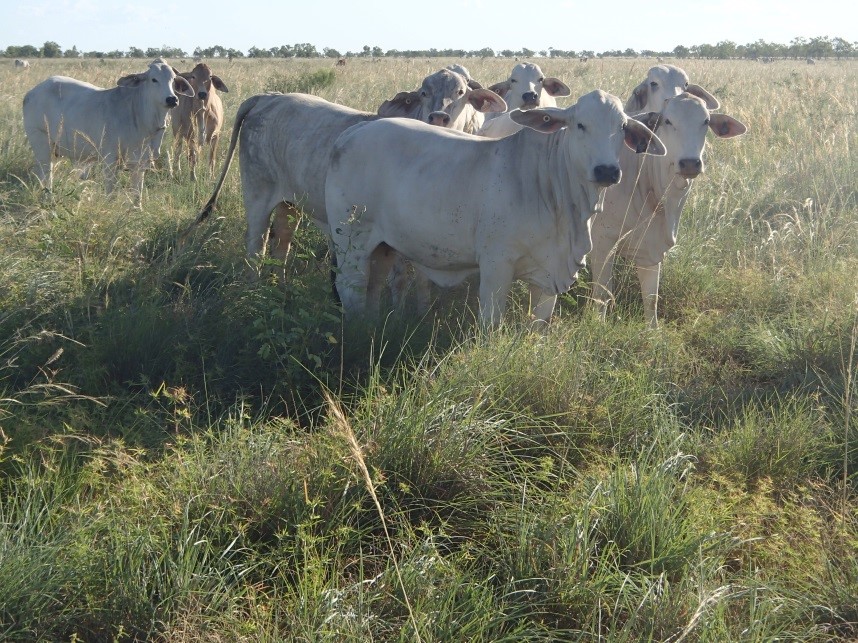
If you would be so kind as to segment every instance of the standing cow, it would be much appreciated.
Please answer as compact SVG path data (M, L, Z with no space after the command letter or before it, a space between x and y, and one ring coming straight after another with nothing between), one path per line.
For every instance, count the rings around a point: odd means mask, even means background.
M29 61L24 60L20 59L15 59L14 64L14 66L18 69L26 69L30 68L30 64Z
M35 155L37 176L46 189L52 189L52 160L54 156L65 157L78 162L100 161L104 163L106 190L110 194L115 186L117 169L125 165L133 170L131 184L137 206L141 204L144 173L158 157L169 111L178 105L177 94L193 96L194 92L188 82L166 63L159 60L150 64L146 72L124 76L117 81L117 87L106 89L64 76L52 76L32 89L24 96L23 109L25 132Z
M556 97L565 97L571 95L571 89L558 78L546 77L539 66L533 63L519 63L513 69L508 79L489 87L507 102L507 113L501 114L494 113L486 116L483 126L476 132L481 136L492 138L502 138L518 131L522 126L509 118L509 112L516 109L528 110L537 107L556 107Z
M269 237L269 223L274 237L270 241L272 257L282 261L287 255L301 211L306 212L327 235L328 225L324 196L324 184L330 152L337 137L351 125L380 118L377 114L365 113L307 94L265 94L250 97L241 104L236 115L226 161L212 196L197 217L195 224L205 219L214 208L240 137L240 165L242 189L247 221L246 247L249 258L262 256ZM505 109L503 101L487 90L471 90L459 74L443 70L425 78L422 85L428 96L419 98L420 108L409 112L412 118L426 119L440 107L448 112L462 113L462 104L477 103L484 108L496 103L498 109Z
M224 116L224 109L218 91L228 93L228 87L218 76L213 74L211 69L206 63L199 63L189 72L180 74L193 88L195 96L180 96L178 107L171 113L174 155L178 164L183 144L187 144L191 178L196 179L197 152L209 143L209 162L210 172L214 170L215 158Z
M711 94L699 85L690 83L688 75L682 68L668 64L662 64L650 68L647 73L647 77L635 88L625 105L626 112L632 114L644 112L660 112L666 100L685 92L703 99L708 110L715 110L719 108L719 101Z
M643 158L623 150L620 157L620 166L625 177L621 183L607 190L602 211L595 216L592 223L592 237L591 268L593 276L592 297L604 319L613 288L612 276L615 255L634 261L641 288L645 316L651 328L657 327L657 303L661 263L667 251L675 245L681 212L695 178L704 172L703 153L706 134L710 129L718 138L730 138L744 134L746 126L730 116L710 112L703 98L685 93L664 100L662 110L638 116L661 138L667 148L667 155L659 158Z
M598 90L581 97L573 107L514 111L511 117L527 128L505 139L491 140L396 119L362 123L347 130L337 141L331 154L325 189L327 211L339 267L336 284L346 313L377 312L378 294L397 252L437 284L450 287L479 272L480 317L484 325L497 326L505 309L507 294L514 280L523 279L546 293L533 310L538 319L548 320L557 294L570 289L590 247L589 222L606 187L620 181L619 148L624 144L639 152L665 154L662 144L647 127L625 116L619 99Z

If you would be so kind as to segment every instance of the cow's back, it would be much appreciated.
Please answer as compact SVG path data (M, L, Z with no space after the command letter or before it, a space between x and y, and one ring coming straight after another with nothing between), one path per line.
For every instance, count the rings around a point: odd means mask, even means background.
M25 130L28 136L46 135L53 145L57 147L62 155L83 159L96 154L93 145L101 147L103 152L112 151L107 149L114 146L127 115L123 116L122 107L123 88L103 89L89 83L62 76L52 76L29 91L24 97L24 116Z
M240 142L240 156L243 190L249 192L274 189L281 199L295 203L324 223L324 217L318 214L324 212L324 188L330 152L338 136L352 125L379 117L307 95L299 94L271 94L257 97L256 103L241 125Z

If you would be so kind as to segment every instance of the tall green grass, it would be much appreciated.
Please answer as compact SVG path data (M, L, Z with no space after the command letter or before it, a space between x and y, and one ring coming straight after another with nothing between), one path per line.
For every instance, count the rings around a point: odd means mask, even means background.
M524 289L515 289L510 316L501 331L483 334L474 322L473 295L464 288L441 293L426 318L394 313L375 326L344 321L329 296L327 247L320 232L302 222L283 282L244 260L244 219L238 169L228 176L216 216L179 243L212 185L154 170L147 174L143 210L135 210L123 191L108 199L97 171L84 181L70 164L59 164L52 196L37 187L20 116L22 94L43 77L60 72L107 87L145 61L42 61L24 75L0 63L0 424L0 638L5 640L334 641L826 641L858 638L855 484L858 315L854 105L858 76L852 63L681 61L691 78L718 96L725 111L750 125L749 134L734 141L713 141L707 150L707 173L696 182L663 272L660 331L644 327L633 270L619 266L617 306L604 325L588 310L586 282L561 299L557 317L544 333L530 330ZM209 61L232 90L224 97L228 123L243 98L270 89L311 91L369 112L449 61L362 60L333 71L331 61ZM563 78L577 96L598 86L624 98L654 60L539 61L545 73ZM511 60L466 60L472 76L487 85L507 77Z

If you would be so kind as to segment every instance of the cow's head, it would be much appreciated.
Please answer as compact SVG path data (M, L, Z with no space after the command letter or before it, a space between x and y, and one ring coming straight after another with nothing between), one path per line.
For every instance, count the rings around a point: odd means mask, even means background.
M532 63L519 63L513 69L509 79L490 87L494 91L506 101L510 109L528 109L537 107L554 106L554 100L547 100L545 96L556 97L569 96L571 92L570 88L557 78L551 77L545 77L539 66Z
M673 65L658 65L649 69L646 79L637 86L626 103L625 110L630 113L637 113L645 111L660 111L664 100L671 98L685 92L696 96L702 99L709 110L719 109L719 101L707 91L698 85L689 82L688 74L682 69Z
M636 152L662 156L666 153L664 144L645 124L627 117L618 98L600 90L596 90L581 97L574 106L566 108L537 108L525 111L515 110L509 113L514 122L545 133L555 132L564 127L568 129L565 139L569 157L586 175L587 180L601 187L607 187L619 182L621 175L619 160L620 148L624 144Z
M208 65L204 63L198 63L190 72L182 73L180 76L186 79L196 93L196 97L205 104L208 104L213 89L217 91L228 93L228 88L222 80L216 75L212 74L212 71Z
M680 178L693 179L705 171L703 156L706 132L710 129L718 138L730 138L744 134L747 130L746 126L736 119L727 115L711 113L703 99L687 92L665 100L661 112L649 112L633 117L656 133L666 145L669 165Z
M177 106L178 102L177 94L189 96L194 96L195 92L187 80L178 75L177 71L162 60L158 59L150 64L146 72L124 76L117 80L117 86L137 88L145 92L158 107L169 109Z

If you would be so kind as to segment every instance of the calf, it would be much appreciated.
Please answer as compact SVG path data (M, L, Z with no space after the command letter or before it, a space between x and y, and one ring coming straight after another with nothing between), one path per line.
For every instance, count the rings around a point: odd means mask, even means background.
M37 177L46 189L52 189L52 160L54 156L70 158L74 161L103 161L105 168L106 191L111 194L115 185L117 168L129 165L133 171L131 184L137 206L141 204L144 173L158 157L169 111L178 105L178 95L194 96L194 89L167 64L159 60L150 64L146 72L124 76L117 81L117 87L104 89L85 82L62 76L53 76L34 87L24 96L23 111L25 132L35 156Z
M512 118L528 128L502 140L490 140L396 119L362 123L344 132L332 149L325 189L325 201L339 267L336 283L346 314L377 311L377 298L396 252L413 262L418 269L439 285L454 285L479 272L480 318L485 325L498 325L505 309L507 294L514 279L523 279L546 292L533 312L547 321L557 295L572 286L590 248L589 222L606 187L620 180L619 149L624 143L639 152L665 153L662 144L647 127L627 117L618 98L595 90L567 109L549 108L513 112Z
M177 162L181 154L183 143L187 143L190 172L192 179L196 179L196 171L197 151L202 149L205 144L209 144L209 162L210 172L214 169L215 157L224 115L223 105L217 91L228 92L228 86L204 63L199 63L189 72L180 74L191 86L195 92L195 96L180 96L178 105L172 115L173 146Z
M711 113L703 99L687 92L664 100L663 110L638 116L661 138L667 148L667 155L659 158L645 158L623 151L620 157L620 166L625 178L620 184L607 190L602 211L594 217L592 224L592 239L591 266L593 277L592 296L603 319L613 292L613 265L615 256L621 256L635 263L642 293L645 317L652 328L657 327L657 299L661 264L667 251L675 245L681 212L695 178L704 172L703 154L706 132L710 129L718 138L730 138L744 134L746 126L730 116Z

